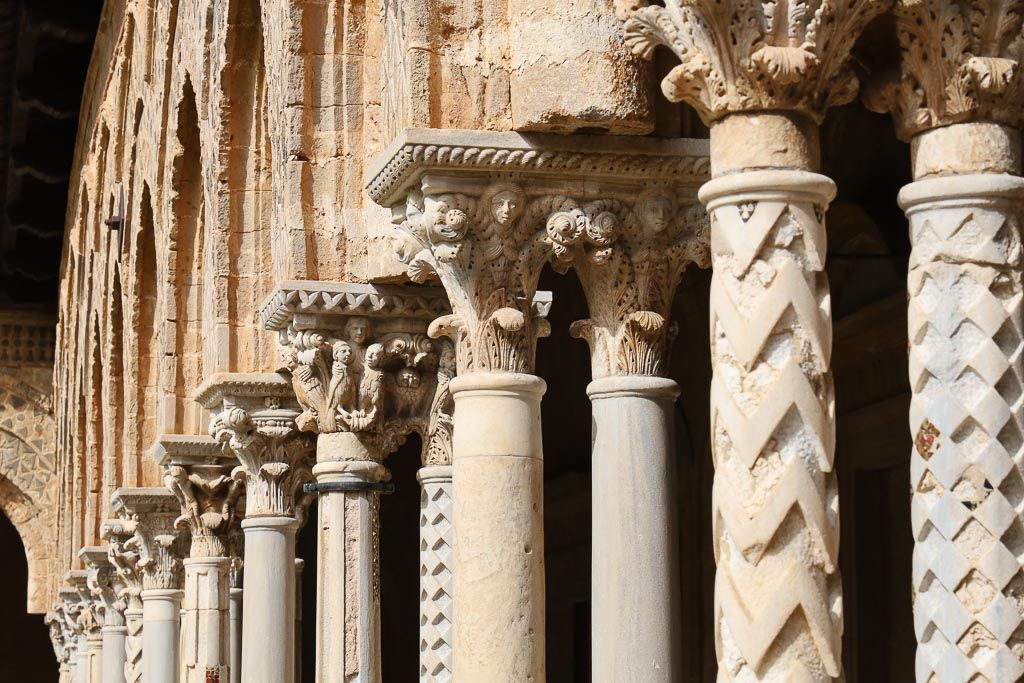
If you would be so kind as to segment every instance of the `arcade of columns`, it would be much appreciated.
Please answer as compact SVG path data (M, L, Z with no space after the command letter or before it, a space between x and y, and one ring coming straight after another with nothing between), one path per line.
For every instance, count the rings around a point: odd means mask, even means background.
M307 280L278 282L259 312L263 329L277 334L285 365L262 374L214 372L194 395L210 425L208 434L159 436L151 455L163 468L166 488L117 488L101 545L80 548L83 570L71 570L48 620L63 679L80 683L232 681L290 683L296 679L296 536L310 505L318 505L317 680L380 681L379 508L390 484L386 459L413 432L421 438L421 681L544 681L544 553L540 403L547 387L534 372L534 346L552 331L545 318L551 298L536 288L545 264L579 277L591 314L570 331L590 344L592 363L593 450L592 671L596 681L679 681L680 612L671 409L680 389L663 372L674 331L670 303L687 266L712 267L711 306L715 640L721 681L827 681L842 678L843 598L838 570L839 534L829 288L824 272L827 208L837 188L819 169L818 127L827 108L861 96L875 110L892 112L898 132L912 147L914 181L900 195L914 245L908 272L914 553L913 587L918 681L1014 681L1024 677L1024 574L1021 549L1024 473L1021 244L1022 11L1019 5L942 0L826 0L816 5L666 0L664 7L622 2L626 46L642 58L666 45L680 60L661 84L667 99L689 103L710 128L710 143L684 139L566 136L412 128L399 135L365 174L368 198L391 211L397 255L413 285L371 285ZM898 71L859 84L848 53L867 24L891 10L903 53Z

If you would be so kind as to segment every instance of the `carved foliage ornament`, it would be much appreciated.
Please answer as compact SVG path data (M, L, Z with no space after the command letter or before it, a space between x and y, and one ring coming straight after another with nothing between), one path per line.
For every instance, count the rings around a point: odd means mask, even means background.
M191 466L171 465L166 468L165 482L178 499L182 509L182 515L175 521L178 528L187 527L191 532L191 557L227 557L228 536L236 520L236 511L239 499L244 489L244 483L233 478L220 466Z
M410 432L416 431L424 437L424 463L450 462L451 408L447 386L455 371L455 352L448 340L432 340L425 335L400 332L376 333L370 319L359 316L348 318L342 332L289 330L290 345L284 348L286 366L291 370L294 390L303 412L295 421L301 430L317 433L357 432L375 453L387 454L398 448Z
M1022 3L1018 0L999 1L989 0L899 0L894 9L902 57L899 71L877 80L865 93L865 103L875 111L893 113L899 134L906 139L923 130L965 121L988 121L1016 127L1021 125L1022 99L1021 59L1024 48Z
M665 6L644 6L632 12L625 24L626 45L636 54L649 60L658 44L670 48L681 61L662 81L663 92L670 101L687 101L708 124L732 112L767 110L803 112L819 123L827 107L848 103L855 97L859 83L848 63L849 51L865 26L890 6L889 0L717 0L665 0ZM631 10L631 3L621 3L624 12Z
M279 399L267 398L265 408L251 411L239 406L227 407L212 418L210 429L211 435L230 449L242 464L231 473L234 479L245 482L246 516L295 516L301 518L305 508L298 498L303 484L313 480L308 460L313 448L312 439L297 434L294 411L280 408Z
M138 563L140 556L134 544L129 547L129 541L134 537L136 525L134 521L124 520L114 520L103 525L102 536L108 545L108 560L120 578L120 589L117 597L130 609L141 609L142 605L140 596L142 588L141 576L138 570Z
M560 272L576 267L587 294L592 318L575 324L573 333L588 340L593 348L595 377L610 374L659 374L669 332L666 320L675 290L684 267L693 261L705 267L709 262L706 213L695 203L684 206L669 189L652 189L628 201L609 197L586 202L560 194L529 195L521 186L502 182L490 185L478 198L463 194L424 195L418 192L409 193L403 230L412 238L412 248L399 253L413 280L424 281L436 272L451 296L454 314L433 322L430 335L448 334L458 342L459 372L470 370L531 371L536 338L548 334L548 323L535 315L530 305L542 267L551 260Z
M674 328L668 321L675 291L686 267L693 262L704 269L710 265L709 226L706 211L698 204L681 204L675 195L659 189L642 193L633 206L614 200L600 200L563 208L549 216L546 226L547 239L552 246L556 271L564 272L570 266L575 267L587 297L591 318L575 322L571 330L573 335L587 340L591 347L594 378L610 375L660 375Z

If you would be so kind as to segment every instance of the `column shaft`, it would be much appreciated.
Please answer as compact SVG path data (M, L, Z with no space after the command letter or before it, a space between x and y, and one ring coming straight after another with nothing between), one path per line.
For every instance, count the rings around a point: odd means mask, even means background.
M102 683L125 683L125 657L126 651L125 647L127 632L126 626L105 626L102 630Z
M451 464L422 467L416 475L421 484L420 513L420 683L443 683L452 679L453 580L452 576L453 558L453 489Z
M243 588L231 588L229 599L230 641L231 683L241 683L242 624L243 604Z
M834 399L830 368L831 318L828 284L824 270L826 246L824 214L835 187L825 176L803 171L745 171L711 180L699 192L711 215L713 267L711 290L711 336L712 354L711 421L715 470L712 499L714 550L718 567L715 586L715 635L719 660L719 680L828 681L841 676L842 598L837 559L839 545L838 494L834 470Z
M593 405L592 544L592 680L613 683L631 681L674 683L681 677L681 615L679 583L677 506L673 441L673 403L680 390L674 381L655 377L623 376L594 380L587 389Z
M205 557L184 559L185 585L183 603L183 652L184 680L188 683L207 683L212 680L227 682L230 675L230 626L228 582L230 569L230 559L225 557Z
M1024 659L1020 654L1024 609L1020 602L1020 587L1024 582L1016 539L1024 532L1017 508L1024 467L1022 379L1022 296L1020 225L1024 212L1024 179L1007 173L980 173L915 181L900 192L900 201L909 218L912 248L908 277L911 403L910 426L916 440L911 454L912 520L915 542L913 565L915 630L918 638L917 681L1019 680L1024 674ZM956 125L941 129L939 137L914 146L919 155L947 161L964 158L952 151L959 146L976 150L993 147L972 134L985 127L994 140L1000 127Z
M297 521L292 517L267 517L248 517L241 523L245 536L245 568L243 580L244 595L249 596L243 614L242 670L241 679L247 683L293 683L295 670L295 540Z
M126 683L140 683L142 676L143 619L144 614L143 610L129 607L125 610L126 634L125 642L124 679Z
M543 470L540 401L546 387L542 379L531 375L500 372L473 372L456 377L450 384L455 403L453 454L454 504L454 573L458 584L454 595L455 635L454 679L459 681L540 682L545 679L543 516Z
M94 635L90 635L87 639L87 649L89 665L88 668L88 679L89 683L102 683L103 677L103 637L101 632Z
M143 629L142 682L147 683L179 683L178 673L181 605L183 591L175 589L145 589L141 594L143 605Z
M323 491L319 497L318 561L317 682L356 681L363 683L378 683L381 679L380 646L380 606L378 558L379 492L364 490L360 491ZM372 461L361 446L357 433L322 434L318 440L318 463L312 470L319 484L344 484L359 486L387 479L387 470L378 462Z

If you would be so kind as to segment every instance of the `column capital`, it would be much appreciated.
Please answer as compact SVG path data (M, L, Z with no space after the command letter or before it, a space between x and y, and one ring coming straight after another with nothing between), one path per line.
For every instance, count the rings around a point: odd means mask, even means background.
M119 576L121 589L118 596L125 604L125 609L142 609L140 595L142 588L141 576L137 565L140 558L139 552L129 547L129 541L134 537L136 525L134 521L121 519L113 519L105 521L101 528L101 538L107 542L107 551L108 561Z
M98 615L101 619L102 626L123 626L125 603L119 596L124 587L124 583L109 560L108 546L88 546L79 550L79 556L86 567L88 588L96 602Z
M890 0L822 0L816 3L796 2L783 6L771 0L692 0L666 0L665 6L643 6L631 13L625 24L625 44L638 56L651 58L657 45L667 46L681 61L662 81L662 89L668 100L688 102L708 124L738 112L782 112L803 114L819 124L827 107L849 103L857 94L858 80L848 61L849 52L867 23L890 7ZM634 4L648 5L647 0L621 4L625 9Z
M180 589L182 584L182 563L187 547L187 536L177 523L180 507L174 494L163 488L154 487L150 488L118 488L113 492L112 501L115 512L122 518L133 523L133 537L125 543L125 548L138 553L136 568L141 577L141 590L168 589Z
M368 193L377 203L392 209L393 219L404 239L398 253L413 281L440 280L451 298L453 313L431 324L430 335L448 335L456 342L459 372L476 371L533 372L536 340L549 332L545 315L551 300L535 291L542 268L549 262L571 263L577 252L627 265L612 254L625 252L626 234L651 228L633 210L639 200L648 209L666 213L686 204L697 213L696 187L707 178L707 144L699 141L576 136L523 135L511 133L409 129L400 136L369 173ZM659 233L671 220L658 219ZM616 275L605 267L607 277Z
M233 373L219 373L202 386L197 393L197 401L211 412L210 432L214 439L228 448L240 464L233 472L234 477L246 483L246 517L287 516L302 520L309 501L301 492L302 484L312 480L310 462L314 446L312 438L299 432L296 419L303 413L294 396L291 383L287 377L278 373L253 374Z
M320 434L317 460L370 459L378 462L398 448L412 431L422 435L424 461L451 462L451 407L447 386L455 371L455 353L450 339L431 339L427 333L431 321L450 312L445 291L438 287L372 285L310 281L291 281L280 284L264 305L262 315L266 329L277 331L296 397L303 411L295 421L301 430ZM355 454L331 445L352 442L323 436L345 432L357 435L360 446Z
M898 135L906 141L922 132L956 123L989 122L1016 128L1021 127L1024 104L1021 59L1024 55L1024 42L1021 37L1023 15L1018 4L997 5L981 0L946 2L942 0L897 0L893 10L901 51L898 68L882 75L866 89L864 99L869 108L882 112L892 112Z
M77 638L80 632L78 621L78 616L80 609L80 597L77 590L68 586L62 586L58 592L58 601L54 607L54 613L60 621L60 627L63 635L64 649L64 663L70 663L77 645Z
M75 594L67 609L75 623L75 634L89 638L97 638L101 637L102 620L99 613L99 605L93 594L89 584L89 573L84 570L71 570L65 574L65 581Z
M166 485L179 501L181 513L177 520L178 526L187 526L191 534L190 557L228 557L228 536L238 525L238 506L244 491L244 483L231 475L239 464L233 453L216 440L208 436L178 435L164 435L159 437L153 451L153 458L164 467Z

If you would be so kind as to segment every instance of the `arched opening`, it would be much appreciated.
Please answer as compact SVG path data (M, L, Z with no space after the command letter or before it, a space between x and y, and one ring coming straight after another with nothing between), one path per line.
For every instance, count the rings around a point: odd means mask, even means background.
M91 352L88 373L88 390L90 411L88 415L86 431L86 483L87 487L86 514L84 520L83 545L98 542L101 516L105 514L110 502L103 500L104 494L103 458L104 452L104 409L102 392L104 369L102 360L100 328L98 317L94 317L91 326L90 346Z
M135 468L126 466L120 430L122 429L126 399L124 391L124 368L123 345L124 330L121 274L119 265L115 264L112 276L109 309L106 352L106 394L108 399L105 403L108 414L103 426L105 447L103 466L103 505L107 518L113 514L110 504L111 496L115 488L125 481L134 480L126 478L126 474L133 473Z
M191 82L186 78L177 112L176 152L171 186L175 191L172 201L172 243L176 249L175 286L175 309L176 331L173 352L177 360L175 386L166 388L175 395L175 423L172 430L179 433L195 433L202 429L197 406L193 400L196 388L204 381L203 365L204 275L204 197L201 157L201 143L195 95Z
M138 331L137 363L138 375L135 387L138 413L135 417L137 424L138 441L135 445L133 459L137 461L136 479L125 478L134 485L140 485L145 478L141 476L146 469L148 461L143 455L145 448L156 439L158 403L160 381L159 329L156 324L158 283L153 210L151 192L148 183L143 183L135 250L135 295Z
M7 559L0 564L0 599L7 608L4 616L5 630L4 637L0 639L0 657L4 663L4 679L26 683L51 683L57 679L58 669L46 627L41 614L28 614L22 607L27 601L28 567L17 551L23 550L22 540L14 524L4 514L0 514L0 547L4 548ZM4 496L11 485L5 480L0 482L0 496Z

